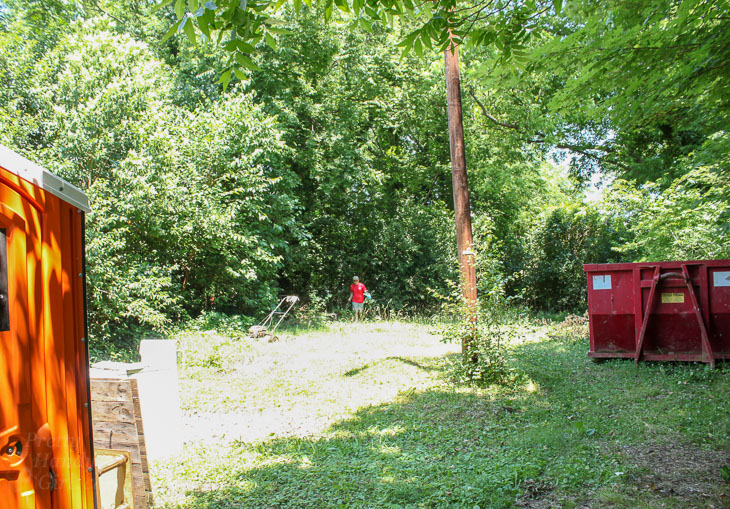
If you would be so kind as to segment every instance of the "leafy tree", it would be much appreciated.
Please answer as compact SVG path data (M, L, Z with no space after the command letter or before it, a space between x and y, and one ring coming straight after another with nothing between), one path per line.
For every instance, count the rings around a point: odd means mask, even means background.
M669 176L673 179L682 175L683 169L675 163L713 139L727 124L730 101L730 89L725 78L727 63L730 59L730 21L725 14L730 6L727 2L647 0L629 3L615 1L595 2L586 0L567 4L561 15L544 19L542 40L534 44L523 65L525 72L513 68L506 73L508 81L523 76L528 84L541 82L541 103L552 124L544 133L558 146L577 145L575 172L585 176L598 170L645 182Z
M546 211L531 236L529 252L530 258L525 268L523 295L524 300L534 308L552 311L573 311L586 309L587 287L583 264L590 263L609 263L621 261L619 255L612 249L626 239L626 233L621 223L612 221L593 206L569 203Z
M685 260L730 258L730 245L727 240L730 232L730 165L727 134L724 139L708 144L709 153L703 151L689 160L704 160L705 164L693 168L681 177L675 180L667 187L657 183L647 183L637 186L635 182L620 180L614 184L613 191L606 199L608 208L617 220L624 221L634 239L620 247L623 252L635 252L634 257L639 261ZM718 154L715 149L723 144L726 148Z
M32 64L3 53L1 58L16 65L5 71L35 102L31 109L15 101L2 109L0 119L12 128L4 131L5 142L27 152L87 192L92 204L87 231L90 326L94 349L112 354L118 344L145 330L166 331L174 321L208 307L254 313L277 297L277 273L291 240L299 238L295 224L297 199L289 193L298 180L280 163L287 151L276 130L274 121L252 104L249 94L231 93L197 113L175 104L169 83L171 70L153 56L148 45L106 29L108 21L77 22L52 52ZM29 67L35 80L17 81L18 74ZM10 49L17 49L18 40L11 38Z
M491 0L473 5L457 6L455 0L439 0L417 4L409 0L318 0L294 0L293 6L296 11L316 10L325 21L330 21L336 9L348 17L354 25L368 32L398 23L393 20L405 17L407 22L417 20L418 26L400 42L404 54L413 50L421 57L425 50L439 49L442 53L449 45L452 37L457 44L469 42L475 45L494 45L502 51L505 58L509 58L513 52L520 52L531 36L540 16L550 12L560 12L562 0L555 1ZM165 35L165 40L179 31L195 44L199 34L206 40L216 40L229 54L226 68L221 77L222 84L227 85L233 75L245 80L243 69L257 70L258 66L251 58L257 43L262 42L275 49L277 45L277 36L285 33L276 14L286 0L246 0L222 0L204 2L197 0L163 0L154 10L172 6L176 19Z

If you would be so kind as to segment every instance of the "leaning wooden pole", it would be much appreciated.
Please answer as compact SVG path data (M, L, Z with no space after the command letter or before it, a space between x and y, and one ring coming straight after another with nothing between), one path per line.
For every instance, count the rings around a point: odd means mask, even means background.
M445 52L445 68L448 108L448 116L453 192L456 227L458 256L462 283L462 294L472 315L470 319L474 323L476 319L476 306L477 292L470 205L466 167L463 121L461 101L458 49L456 43L452 42ZM467 339L462 342L462 352L467 351L469 346Z

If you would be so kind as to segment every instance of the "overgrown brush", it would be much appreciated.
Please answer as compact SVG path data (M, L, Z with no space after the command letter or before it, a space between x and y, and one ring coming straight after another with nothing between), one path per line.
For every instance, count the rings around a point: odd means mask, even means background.
M547 334L551 339L565 341L576 342L589 340L589 323L587 311L584 315L568 315L565 319L554 324L550 327Z
M503 298L494 295L480 298L472 305L466 302L460 294L452 295L444 305L447 316L451 316L437 328L444 342L460 343L462 347L462 354L451 361L449 368L449 377L457 383L483 386L495 384L506 384L514 380L514 374L505 357L505 347L519 336L519 328L510 309Z

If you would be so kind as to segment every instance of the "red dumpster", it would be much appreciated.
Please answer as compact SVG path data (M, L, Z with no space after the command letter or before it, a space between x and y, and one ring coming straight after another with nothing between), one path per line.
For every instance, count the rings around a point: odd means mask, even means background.
M583 266L587 276L590 331L590 358L633 358L636 363L642 360L702 361L714 367L716 359L730 359L730 260L708 260L702 261L656 262L611 264L588 264Z

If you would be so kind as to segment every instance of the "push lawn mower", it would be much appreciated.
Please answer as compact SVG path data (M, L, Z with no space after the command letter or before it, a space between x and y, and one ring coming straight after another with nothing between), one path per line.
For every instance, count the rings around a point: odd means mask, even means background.
M271 342L279 340L274 334L279 325L300 298L292 295L283 297L278 304L264 320L258 324L249 328L249 337L253 339L257 339L261 338ZM269 329L274 321L275 317L280 317L271 330ZM282 311L284 303L289 304L288 308Z

